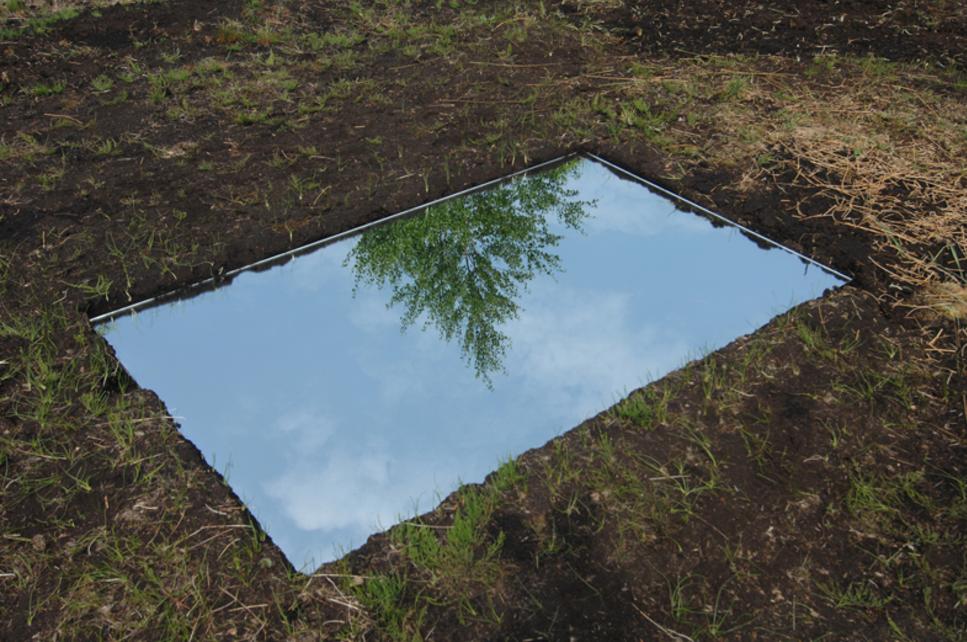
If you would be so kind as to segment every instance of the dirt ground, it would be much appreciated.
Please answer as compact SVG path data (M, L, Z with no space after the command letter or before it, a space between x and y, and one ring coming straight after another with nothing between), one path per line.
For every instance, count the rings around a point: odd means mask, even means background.
M199 2L173 1L142 3L6 3L0 10L0 625L0 640L392 639L397 640L967 640L967 386L964 368L967 308L967 9L955 2L808 2L781 8L751 2L507 1ZM855 277L850 285L782 315L760 330L657 381L549 443L499 468L484 485L464 487L427 515L372 538L364 547L310 575L297 574L227 486L179 432L160 399L132 381L88 322L89 316L168 291L573 150L596 153Z

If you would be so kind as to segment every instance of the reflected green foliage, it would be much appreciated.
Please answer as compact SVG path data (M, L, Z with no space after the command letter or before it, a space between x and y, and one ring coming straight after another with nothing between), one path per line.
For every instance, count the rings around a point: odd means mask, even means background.
M526 175L479 192L431 207L423 214L371 229L363 234L346 261L353 266L357 289L361 283L392 287L390 306L403 306L402 326L405 330L420 318L437 327L444 340L459 339L465 358L477 375L490 386L492 374L503 369L502 361L510 342L499 326L518 315L518 297L535 275L560 272L559 258L552 250L562 238L551 230L554 219L579 232L590 202L577 200L577 192L566 187L578 170L575 160L545 171Z

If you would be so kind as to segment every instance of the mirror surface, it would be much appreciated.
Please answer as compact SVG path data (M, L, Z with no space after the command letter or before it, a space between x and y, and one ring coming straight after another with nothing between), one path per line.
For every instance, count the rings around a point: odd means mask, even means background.
M414 215L398 218L261 272L243 272L225 287L116 318L99 327L137 383L158 392L184 433L222 474L297 569L309 570L364 543L368 535L430 508L462 482L479 482L504 459L540 445L617 401L630 391L764 324L772 317L843 282L840 277L783 249L752 239L737 228L685 211L680 204L595 160L580 157L435 205Z

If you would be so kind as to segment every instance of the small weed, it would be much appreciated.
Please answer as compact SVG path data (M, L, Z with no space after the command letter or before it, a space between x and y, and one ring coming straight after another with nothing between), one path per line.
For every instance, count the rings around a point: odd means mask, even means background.
M818 353L819 355L828 360L834 360L836 357L836 352L830 345L824 327L815 328L802 318L797 318L795 329L798 336L807 350Z
M875 528L888 533L906 533L906 537L910 537L907 517L914 508L930 512L937 510L932 501L921 489L924 482L924 474L920 470L891 476L887 478L873 477L861 474L852 474L845 501L845 506L850 515L864 522L868 528Z
M509 490L517 488L525 478L524 474L520 469L516 460L512 458L509 458L502 463L492 475L491 482L494 489L498 492L505 492Z
M412 562L418 567L430 574L432 583L441 582L456 584L490 577L495 569L495 561L503 544L503 536L488 544L484 545L487 534L484 527L492 512L495 498L492 494L474 489L466 488L460 494L461 505L454 514L452 525L446 529L444 540L440 540L434 527L412 522L405 523L394 532L394 536Z
M270 117L271 112L267 110L252 109L244 112L237 113L234 118L234 123L245 126L259 124L271 124Z
M229 65L225 62L216 58L206 58L196 63L194 70L196 74L204 76L230 75Z
M289 184L290 188L295 194L300 203L308 193L317 191L320 187L319 182L311 179L304 179L294 174L289 176Z
M896 64L885 59L872 55L859 59L858 64L860 68L866 76L877 79L881 79L895 75L896 71Z
M34 160L37 156L48 154L51 150L46 146L37 141L35 137L25 132L19 132L14 140L9 143L0 138L0 161L11 159L27 162Z
M719 395L726 390L728 385L728 373L725 367L721 366L714 357L708 357L702 365L700 373L703 397L706 404L710 404L718 393Z
M484 570L488 576L490 563L495 560L501 549L504 541L502 534L486 546L482 554L478 555L478 550L485 542L486 532L483 528L489 519L494 507L494 498L484 493L476 491L469 491L463 494L461 507L456 513L451 527L447 533L446 546L448 561L461 574L471 575L476 571Z
M112 285L112 281L103 275L99 275L94 283L84 282L76 285L75 287L85 294L86 297L91 298L108 300L110 289Z
M717 460L712 450L712 443L710 438L702 431L700 427L689 422L684 422L682 429L684 434L684 438L698 448L706 457L711 465L713 474L718 469L719 465ZM713 488L715 484L714 475L707 481Z
M749 457L755 464L759 475L763 475L774 452L774 448L770 437L770 433L768 429L763 432L756 431L742 425L740 432L746 452Z
M635 61L630 64L629 71L634 77L644 80L654 76L656 72L654 68L643 63Z
M478 619L482 614L474 596L478 588L496 582L500 572L499 555L504 543L504 536L502 532L492 537L488 528L498 497L497 479L516 478L516 472L505 464L501 473L489 486L481 488L463 487L457 494L458 505L449 526L436 526L413 521L405 522L391 531L391 539L418 572L408 578L408 583L414 585L424 584L430 593L426 595L422 594L408 611L420 613L420 604L425 602L448 603L458 607L461 614Z
M822 426L830 436L830 444L833 449L838 449L850 435L848 427L836 425L830 421L826 421L821 424Z
M644 428L649 429L668 422L668 406L671 396L671 391L664 387L659 393L656 387L651 387L633 393L614 407L612 411L613 416Z
M637 98L628 103L623 104L618 119L624 125L635 128L642 132L646 139L655 144L662 145L671 141L663 133L667 126L677 118L678 114L673 112L657 110L644 99Z
M105 138L95 149L95 153L99 156L112 156L120 153L120 146L118 141L112 138Z
M558 498L566 486L579 478L581 473L575 462L572 451L564 439L556 439L551 442L552 456L543 462L543 479L553 500Z
M92 88L97 92L104 93L112 89L114 82L109 76L103 74L96 77L92 82Z
M748 616L737 622L733 621L734 614L733 609L723 606L723 596L727 586L736 576L732 576L720 585L716 593L715 599L710 612L706 607L705 616L706 621L705 630L711 638L716 639L734 632L750 624L754 616Z
M731 100L740 98L749 86L749 82L744 77L735 77L728 82L722 92L722 100Z
M57 81L49 84L39 84L31 86L28 91L35 96L41 97L61 94L67 86L63 81Z
M53 167L37 175L37 181L43 191L48 192L54 190L66 173L66 164L63 160L60 164Z
M868 582L851 582L844 587L835 582L825 583L821 582L817 584L820 594L835 608L841 609L845 608L876 609L886 606L892 599L891 597L881 597L877 588Z
M839 62L839 58L835 55L824 54L815 56L809 66L805 71L805 75L809 78L820 78L831 75L838 70Z
M160 57L162 61L168 64L173 64L177 62L181 57L180 50L176 49L171 52L162 52Z
M312 51L317 52L327 49L346 49L351 48L363 42L364 38L361 34L353 32L329 32L327 33L309 33L302 37L303 44Z
M881 401L890 401L906 410L911 410L914 406L914 391L911 383L903 373L889 372L877 368L858 366L849 383L837 382L833 384L834 389L847 394L868 404L872 411Z
M404 601L407 581L399 575L378 575L368 579L354 591L355 596L369 611L375 615L382 629L391 640L422 640L420 630L425 612L425 607L414 609L407 606Z
M129 94L126 90L122 90L117 92L112 96L108 98L104 98L99 101L101 105L107 106L120 104L125 102L129 98Z
M848 511L855 516L869 515L878 513L891 515L896 513L896 508L890 504L890 498L883 494L883 489L872 479L862 476L856 476L850 479L850 486L846 499L846 506Z
M679 515L686 520L694 514L695 503L702 494L718 489L718 483L713 475L704 480L693 473L683 461L672 461L666 464L660 464L653 460L647 459L643 462L652 472L651 481L659 483L658 487L671 504L668 509L670 513Z
M289 167L295 164L296 160L295 158L291 157L282 149L273 149L271 160L266 161L268 166L277 169L281 169ZM290 185L292 181L292 177L290 177Z
M675 621L682 622L690 615L691 611L688 605L688 601L685 593L686 589L691 582L690 576L678 576L673 584L667 581L670 612Z
M150 87L148 96L152 103L158 104L162 102L167 98L175 93L179 86L186 82L191 76L191 71L185 68L175 68L147 76Z

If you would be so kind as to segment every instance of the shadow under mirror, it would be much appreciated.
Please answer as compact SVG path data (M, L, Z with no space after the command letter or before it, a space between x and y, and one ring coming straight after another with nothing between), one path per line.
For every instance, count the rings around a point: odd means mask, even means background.
M782 248L764 250L735 226L714 224L669 197L593 158L575 157L365 230L262 272L241 272L225 287L114 318L99 327L137 383L156 391L209 462L221 472L297 569L309 570L364 543L368 535L434 505L462 482L478 482L503 459L540 445L615 402L629 391L671 371L704 350L715 349L759 327L779 313L844 282L841 276Z

